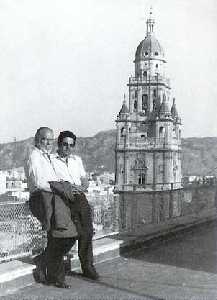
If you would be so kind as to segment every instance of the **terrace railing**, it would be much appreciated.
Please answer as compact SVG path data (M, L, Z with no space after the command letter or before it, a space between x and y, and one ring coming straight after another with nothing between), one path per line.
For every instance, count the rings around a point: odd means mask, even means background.
M0 205L0 261L3 261L17 258L23 256L25 256L36 253L45 246L46 241L45 234L42 230L41 226L39 222L30 212L28 207L28 203L24 201L14 201L8 202L1 202Z
M0 202L0 262L11 260L26 256L30 256L40 252L46 246L46 232L42 230L40 223L30 212L28 202L17 199L17 201L10 201ZM93 211L93 219L95 231L94 239L95 239L112 234L118 230L118 218L119 210L117 197L110 197L108 204L104 205L103 199L98 199L98 203L96 206L94 199L90 199L90 203Z

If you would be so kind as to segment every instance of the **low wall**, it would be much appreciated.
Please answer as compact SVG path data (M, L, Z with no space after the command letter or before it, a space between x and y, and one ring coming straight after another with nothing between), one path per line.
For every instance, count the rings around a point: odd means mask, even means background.
M26 256L30 256L39 252L46 246L46 232L42 230L41 225L37 219L30 213L28 202L20 200L12 201L5 201L0 202L0 263L10 260ZM106 203L102 201L99 206L94 203L90 203L93 211L93 220L95 232L94 239L102 238L102 237L116 233L118 229L118 223L119 217L118 215L119 209L118 197L112 195L107 201Z
M146 233L162 230L166 230L181 224L194 223L194 220L197 220L197 223L215 217L216 211L215 195L216 191L216 186L212 185L199 185L197 186L191 186L180 189L167 191L137 192L124 192L119 194L120 208L120 218L119 227L120 233L142 234L142 232Z

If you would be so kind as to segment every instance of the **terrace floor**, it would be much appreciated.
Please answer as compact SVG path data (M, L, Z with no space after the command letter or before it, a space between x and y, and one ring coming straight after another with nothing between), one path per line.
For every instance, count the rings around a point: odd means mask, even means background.
M72 285L70 289L66 290L40 284L34 284L20 290L13 294L1 297L1 299L27 299L25 300L49 299L102 300L113 300L117 299L124 300L151 299L184 300L213 300L217 299L217 221L213 221L172 235L158 241L148 246L143 246L138 249L124 254L120 257L97 265L97 269L101 276L99 281L95 282L90 280L86 280L78 275L68 274L67 282Z

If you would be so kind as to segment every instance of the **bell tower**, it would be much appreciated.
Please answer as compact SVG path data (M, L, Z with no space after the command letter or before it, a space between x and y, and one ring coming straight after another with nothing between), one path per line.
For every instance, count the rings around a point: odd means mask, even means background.
M145 37L139 44L136 50L134 63L135 67L135 74L129 78L128 87L129 97L128 104L125 97L120 111L116 120L117 131L116 148L116 185L115 189L117 193L130 192L144 192L168 190L172 190L181 188L181 121L176 107L175 98L171 99L171 90L170 81L166 74L165 68L166 62L164 50L155 35L155 21L151 11L146 23L146 33Z

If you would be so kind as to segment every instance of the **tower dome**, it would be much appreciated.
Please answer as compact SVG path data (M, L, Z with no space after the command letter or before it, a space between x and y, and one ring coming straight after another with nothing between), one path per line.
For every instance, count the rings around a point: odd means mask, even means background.
M145 39L141 41L138 47L137 48L135 56L135 61L146 60L153 58L165 61L164 58L165 54L163 49L161 45L157 39L154 34L154 26L155 22L152 16L152 12L151 10L150 15L150 16L147 20L146 25L147 23L147 30Z
M151 58L149 57L153 57L156 59L164 60L164 51L158 40L156 39L154 35L148 35L150 36L146 36L146 38L142 41L140 43L138 47L137 48L135 56L135 61L143 60L147 60Z

